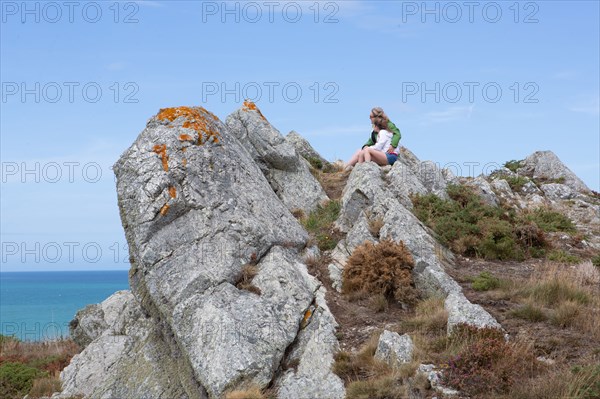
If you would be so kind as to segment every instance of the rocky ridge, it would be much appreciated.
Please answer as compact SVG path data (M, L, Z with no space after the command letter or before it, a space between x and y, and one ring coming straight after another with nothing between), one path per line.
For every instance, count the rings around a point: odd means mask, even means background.
M131 255L130 290L116 293L100 304L88 306L78 313L72 324L72 338L85 348L62 373L63 391L52 398L66 398L78 395L88 398L221 398L230 390L253 386L274 391L278 398L344 398L345 390L342 381L331 370L338 344L336 333L337 323L325 301L326 286L307 272L305 258L308 235L290 212L299 209L307 214L328 198L310 171L308 159L322 159L299 134L281 135L252 103L247 102L223 122L202 107L165 108L149 120L145 129L115 164L119 208ZM341 289L341 272L352 251L365 240L376 242L386 238L405 242L415 260L414 277L423 296L442 295L449 315L448 332L459 323L502 328L485 309L466 300L459 285L443 270L454 262L453 255L436 241L434 234L412 214L410 195L433 193L446 199L445 186L461 179L404 149L394 167L381 168L372 163L357 165L350 175L341 200L341 212L336 225L346 235L332 252L329 270L334 288ZM515 193L506 179L517 174L508 169L467 181L476 187L485 201L496 204L506 201L518 208L540 204L569 208L574 222L592 231L597 228L600 208L581 181L545 152L528 158L517 172L529 176L533 186ZM251 279L253 290L241 288L239 282L248 266L257 271ZM399 360L399 355L390 356L394 343L381 346L382 358ZM533 180L556 175L564 179L539 184ZM373 234L370 224L374 220L382 221L378 234ZM593 236L588 243L593 247L600 245Z

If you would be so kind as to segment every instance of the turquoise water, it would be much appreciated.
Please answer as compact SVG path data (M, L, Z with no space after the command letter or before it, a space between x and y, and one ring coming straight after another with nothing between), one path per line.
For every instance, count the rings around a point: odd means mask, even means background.
M128 278L128 271L80 271L58 272L8 272L0 273L0 333L6 335L13 335L23 340L35 341L65 337L69 335L68 325L78 310L89 304L101 302L115 292L119 290L129 289Z

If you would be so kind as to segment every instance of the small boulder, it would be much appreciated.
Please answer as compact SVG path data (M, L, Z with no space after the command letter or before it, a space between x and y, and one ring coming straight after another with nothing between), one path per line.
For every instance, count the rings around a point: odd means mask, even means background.
M396 368L402 365L402 364L411 362L414 348L412 340L408 334L400 335L397 333L384 330L380 337L374 357L385 362L392 368Z

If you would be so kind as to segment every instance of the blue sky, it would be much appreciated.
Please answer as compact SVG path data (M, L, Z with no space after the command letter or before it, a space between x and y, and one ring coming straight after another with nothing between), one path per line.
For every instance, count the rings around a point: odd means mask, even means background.
M599 1L474 2L346 1L201 2L195 1L65 2L1 1L1 140L2 176L1 211L2 271L98 269L127 268L126 243L118 214L114 180L110 167L161 107L200 104L224 120L247 96L254 100L271 123L284 134L296 129L327 159L346 159L366 140L369 130L369 110L381 105L403 133L402 143L422 159L461 169L463 175L478 175L512 159L521 159L537 150L552 150L593 189L600 192L599 59Z

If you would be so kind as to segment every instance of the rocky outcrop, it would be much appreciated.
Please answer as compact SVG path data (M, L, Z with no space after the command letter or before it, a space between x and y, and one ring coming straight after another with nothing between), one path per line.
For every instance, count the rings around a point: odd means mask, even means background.
M135 316L127 317L128 322L119 328L107 303L79 316L76 328L84 341L92 341L64 372L65 394L89 397L158 398L220 398L227 390L250 384L279 386L293 397L306 397L298 389L311 384L322 387L311 396L329 398L322 389L330 389L340 398L344 396L343 383L329 370L337 343L334 333L336 325L319 291L320 283L308 273L298 253L307 243L308 236L275 193L259 167L245 147L260 148L243 143L216 117L202 108L165 108L148 121L147 127L115 164L119 208L128 243L131 263L130 277L131 293L115 302L135 309ZM288 159L297 160L297 155L282 144L282 157L267 153L259 155L268 159L262 164L284 168ZM250 264L256 271L251 290L238 289L244 266ZM299 360L298 370L292 373L284 369L290 355ZM255 115L243 120L250 124L260 112L252 111ZM311 376L308 370L317 367L320 373ZM316 364L312 357L316 353L323 357Z
M328 198L320 184L311 173L307 161L299 155L291 141L282 136L279 131L272 126L253 103L245 102L244 106L227 117L226 122L228 128L249 152L271 186L273 190L289 210L301 209L306 215L315 208L318 204Z
M297 153L308 161L315 163L320 163L323 167L330 163L318 153L307 140L295 131L291 131L285 136L285 140L291 144L295 149Z
M396 196L396 187L400 186L408 181L421 182L422 187L427 187L414 173L406 175L411 169L405 169L407 165L420 164L414 155L400 162L396 162L388 173L372 162L359 164L352 170L341 200L341 209L337 224L340 229L348 233L345 239L339 242L332 255L333 260L329 267L330 275L335 287L341 289L341 278L344 266L353 249L365 240L378 241L368 230L369 219L375 218L383 221L379 234L381 239L389 238L397 242L403 241L410 251L415 261L414 276L418 289L426 296L433 295L440 295L446 298L446 309L449 314L448 332L451 331L456 322L463 322L479 327L501 327L481 306L470 303L462 293L462 289L444 270L444 265L451 265L454 259L449 251L437 243L430 230L420 222L403 202L402 197ZM400 168L405 171L399 173Z
M474 189L477 194L481 197L486 204L493 206L498 206L499 202L495 193L490 183L486 180L484 176L479 176L474 179L467 181L466 184Z
M561 161L552 151L537 151L529 156L522 162L522 166L517 171L519 174L527 176L537 180L548 181L560 180L562 183L576 191L585 192L590 191L584 182L579 178L565 165Z

